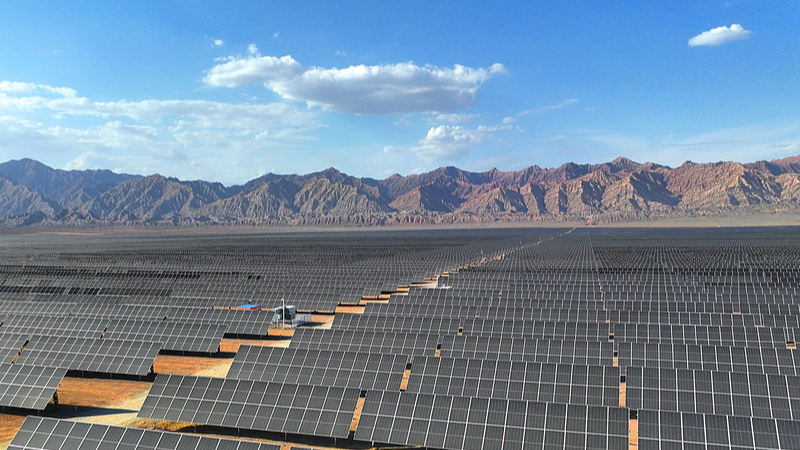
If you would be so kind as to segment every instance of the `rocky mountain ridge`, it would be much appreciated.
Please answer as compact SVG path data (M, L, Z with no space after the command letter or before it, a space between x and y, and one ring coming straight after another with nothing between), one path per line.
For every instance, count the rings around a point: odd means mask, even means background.
M701 216L800 213L800 155L773 161L698 163L687 162L676 168L650 163L638 163L622 157L603 164L565 164L554 169L531 166L519 171L470 172L446 166L424 174L404 176L394 175L383 180L353 177L332 168L305 175L265 175L240 186L227 187L217 182L177 180L156 174L147 176L119 174L104 170L70 171L54 169L31 159L15 160L0 164L0 227L35 226L132 225L172 226L223 225L383 225L583 220L592 223Z

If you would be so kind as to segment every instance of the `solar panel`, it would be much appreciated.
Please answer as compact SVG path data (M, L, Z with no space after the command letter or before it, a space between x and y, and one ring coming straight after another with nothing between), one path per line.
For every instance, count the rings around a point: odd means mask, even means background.
M637 324L614 324L613 328L615 341L622 342L667 343L694 345L738 346L786 348L788 333L787 329L727 326L679 325Z
M718 372L683 369L664 369L629 367L627 371L627 406L633 409L645 409L725 415L796 420L800 419L800 410L795 411L800 403L800 377L780 375L732 372Z
M469 306L457 304L447 305L433 305L407 304L403 303L367 304L363 315L411 317L447 317L470 318L501 319L513 318L522 321L586 322L605 323L607 319L607 311L599 310L546 308L491 306Z
M800 442L800 422L783 420L663 411L639 410L638 415L638 448L642 450L682 448L704 450L731 449L742 450L746 449L775 450L797 449Z
M628 449L628 410L623 408L533 402L518 400L494 399L401 392L368 391L355 437L358 440L399 445L413 445L454 450L471 449L513 449L517 450L539 448Z
M14 334L0 333L0 363L11 363L16 357L28 338L26 334Z
M588 366L531 362L425 357L413 357L412 368L406 391L413 392L459 396L511 399L556 403L609 406L620 406L620 372L619 367Z
M281 450L281 445L193 435L91 423L79 422L68 420L28 416L7 449L9 450L96 449L157 450L187 450L192 449L215 450Z
M163 350L205 353L215 353L219 351L219 347L226 330L226 325L194 323L185 323L162 321L145 321L129 319L112 319L103 338L108 339L161 342Z
M478 359L489 359L571 364L612 366L614 362L614 344L609 342L562 340L532 339L488 336L461 336L449 335L442 338L441 351L441 357L456 357Z
M173 375L158 375L139 413L139 417L160 420L213 425L236 428L344 438L348 435L361 389L262 382L255 381Z
M55 393L57 388L66 374L67 370L60 368L8 364L2 363L0 367L0 406L39 410L44 410Z
M227 376L229 378L283 383L287 382L301 384L346 387L381 390L396 390L400 389L406 367L409 360L408 356L402 355L350 352L322 350L291 349L245 345L240 347Z
M18 359L17 364L35 365L64 368L77 371L146 376L149 372L161 348L161 344L152 342L128 341L101 339L69 338L49 336L33 336Z
M6 315L0 328L3 333L32 334L72 337L99 338L108 325L108 321L104 319L91 318L29 315Z
M223 324L227 326L226 333L234 335L267 336L269 330L273 313L269 311L248 311L224 309L216 309L208 307L181 307L173 305L125 305L107 304L103 305L85 304L72 311L73 315L112 318L123 318L143 320L167 320L176 322L189 323Z
M417 355L434 356L436 352L439 336L435 334L405 332L361 330L323 330L304 328L299 328L295 332L290 343L290 348L301 348L327 350L401 354L410 356Z
M456 334L460 331L467 335L490 336L499 336L573 340L608 340L611 330L608 324L561 322L525 321L508 319L502 320L454 318L444 318L440 317L424 318L393 316L340 315L334 320L333 329L375 330L394 330L406 332L417 330L424 332L443 335Z
M731 372L761 373L791 375L800 375L800 357L796 351L785 348L768 348L673 344L639 343L624 343L619 343L619 365L623 367L631 366L722 371Z

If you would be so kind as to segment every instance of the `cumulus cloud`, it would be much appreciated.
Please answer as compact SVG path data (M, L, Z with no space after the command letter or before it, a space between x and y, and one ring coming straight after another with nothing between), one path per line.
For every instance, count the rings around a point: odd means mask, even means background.
M504 121L499 124L493 125L480 125L474 128L466 128L461 125L442 125L431 127L424 138L420 140L418 146L411 147L410 151L422 159L432 161L438 161L457 160L467 155L470 149L479 143L488 140L493 133L520 129L515 125Z
M211 45L214 47L219 47L223 45L224 45L224 41L221 39L216 38L212 38L211 41Z
M284 99L303 101L330 111L361 114L440 112L453 111L475 103L479 86L493 76L505 73L507 69L501 64L495 64L487 68L474 68L458 65L452 67L420 66L410 62L372 66L360 65L338 68L304 67L290 55L280 57L260 55L257 48L252 44L248 56L227 58L207 72L203 82L212 87L238 87L259 82Z
M689 39L688 44L693 47L698 46L715 46L724 44L729 42L746 39L750 37L751 31L745 29L739 24L734 23L730 27L724 26L711 29Z
M464 157L469 151L471 147L485 139L485 133L481 131L468 129L461 126L440 125L440 126L430 128L425 137L419 142L420 146L412 147L411 151L419 157L426 160L452 160Z

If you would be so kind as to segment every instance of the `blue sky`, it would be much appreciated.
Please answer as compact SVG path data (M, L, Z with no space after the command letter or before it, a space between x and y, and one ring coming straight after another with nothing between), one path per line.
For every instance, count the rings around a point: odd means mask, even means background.
M757 160L800 154L800 1L659 2L493 2L459 1L133 2L77 2L9 1L0 3L0 160L30 157L61 169L102 168L141 174L159 173L184 179L208 179L236 185L265 173L307 173L333 166L349 174L382 178L454 165L469 170L517 170L533 164L550 168L566 162L603 162L619 155L676 166L684 161Z

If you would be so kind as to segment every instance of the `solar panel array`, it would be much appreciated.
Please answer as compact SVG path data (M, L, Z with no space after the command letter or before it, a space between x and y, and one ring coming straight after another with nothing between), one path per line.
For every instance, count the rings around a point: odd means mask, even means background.
M288 349L245 345L240 347L226 378L235 379L343 387L376 390L396 390L400 388L409 358L404 355L318 350Z
M145 341L160 342L164 350L207 353L215 353L219 351L219 347L226 329L226 325L216 324L190 323L159 321L151 321L128 319L115 319L110 322L104 337L108 339Z
M44 316L36 315L7 315L2 317L2 326L0 326L0 332L5 333L50 335L67 337L100 338L108 325L108 320L97 318Z
M627 403L630 408L656 410L714 414L718 415L800 420L800 377L781 375L733 372L718 372L684 369L665 369L629 367L627 373Z
M402 354L412 356L416 355L431 356L435 355L439 339L438 334L387 331L339 330L328 330L306 329L301 328L296 330L290 344L290 348L300 348L345 351L365 351L371 353L387 353Z
M27 365L34 365L65 368L76 371L80 371L145 376L149 373L161 348L161 343L102 339L68 338L52 336L32 336L16 363Z
M12 334L0 333L0 363L11 363L17 356L19 352L28 339L26 335L20 334Z
M78 422L67 420L28 416L8 448L10 450L100 449L151 450L280 450L280 445L201 436L107 425L102 424Z
M385 442L402 445L418 445L434 448L479 450L484 449L532 449L539 448L628 449L628 411L621 408L534 402L528 401L411 393L369 391L367 395L358 428L355 435L356 439L377 442Z
M59 368L8 364L2 363L0 367L0 407L10 407L37 410L44 410L55 393L57 388L66 374L67 370Z
M618 367L507 361L426 357L415 357L412 362L412 370L406 390L413 392L473 397L525 400L554 403L609 406L618 406L620 402L620 371Z
M477 359L492 359L522 361L531 361L585 365L612 366L614 361L614 344L609 342L531 339L521 338L511 338L488 336L465 336L449 335L443 337L441 347L441 357L459 357Z
M229 379L172 375L158 375L139 413L139 417L160 420L215 425L234 428L347 438L361 389L279 383Z
M800 357L796 350L785 348L736 347L724 346L636 343L619 343L619 365L623 367L629 366L702 370L711 371L800 375Z
M101 248L81 244L87 238L65 237L0 248L0 336L0 349L18 371L32 363L71 366L79 353L113 355L105 365L140 373L150 357L136 359L137 349L156 348L174 352L217 353L224 336L268 336L270 312L233 311L227 308L248 303L276 307L282 298L306 311L333 311L339 305L368 301L361 315L356 308L341 308L329 330L299 328L286 349L241 345L227 378L158 375L139 417L228 428L361 441L354 446L372 444L450 449L619 448L788 449L800 449L800 377L795 347L800 325L800 235L794 230L627 230L586 229L505 229L375 233L323 233L226 236L154 236L146 241L120 237L104 238ZM118 347L117 340L136 341L138 346ZM398 289L432 276L420 287Z
M716 450L714 449L749 450L789 450L798 448L800 440L800 423L793 421L765 419L744 417L649 410L639 412L638 418L639 448L643 450L674 449L684 448Z

